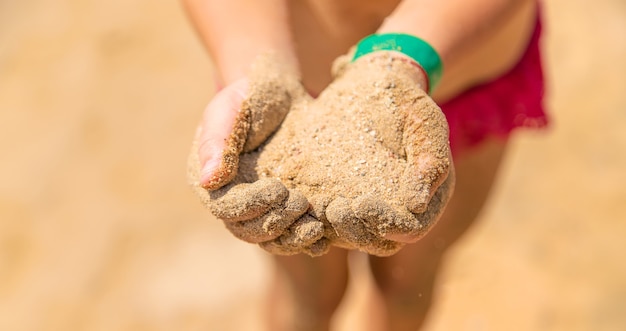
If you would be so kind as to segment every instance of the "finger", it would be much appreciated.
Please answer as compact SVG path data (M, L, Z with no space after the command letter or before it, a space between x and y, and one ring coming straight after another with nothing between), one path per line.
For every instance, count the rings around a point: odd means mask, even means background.
M323 237L323 224L319 221L308 215L304 215L291 225L287 231L282 235L274 240L261 243L260 246L269 252L281 252L281 255L289 255L299 253L304 251L304 248L312 245Z
M356 215L366 221L371 230L386 239L398 242L407 243L413 243L424 237L435 225L442 215L453 193L455 177L453 168L446 180L439 187L433 196L424 212L420 214L414 214L403 207L394 207L378 199L368 196L361 197L355 200L353 207Z
M421 90L415 89L412 104L408 105L407 114L403 135L403 139L408 165L404 174L405 205L412 213L420 213L425 210L433 194L448 175L452 162L449 145L448 128L445 117L438 106Z
M322 238L323 234L324 234L323 223L308 215L304 215L290 226L286 233L279 237L280 242L282 245L300 249L310 245Z
M359 247L368 245L374 241L374 236L365 226L364 222L355 215L350 205L350 201L345 198L337 198L329 204L326 210L326 216L329 222L332 226L337 234L340 238L356 245Z
M247 78L243 78L229 85L217 93L206 108L203 115L198 136L198 156L201 169L200 174L200 184L209 189L214 190L226 184L236 173L238 162L238 156L243 147L249 127L249 113L241 111L243 101L248 93L249 85Z
M264 231L263 226L264 222L267 221L268 214L259 217L252 220L239 222L226 222L224 223L227 229L237 238L244 241L251 243L257 243L265 241L274 239L280 235L280 233L269 233Z
M323 194L319 194L313 196L309 199L311 206L309 213L312 216L323 223L324 223L324 237L328 238L331 241L335 242L338 238L337 234L330 223L328 221L326 217L326 211L327 207L333 200L332 195Z
M251 116L250 120L251 126L243 151L248 152L257 148L275 131L288 113L293 102L297 99L302 99L308 97L300 81L297 67L293 67L293 62L273 52L268 52L257 57L253 63L250 75L250 97L244 101L243 109L248 109Z
M285 86L286 82L275 77L265 77L264 79L260 79L251 84L250 97L243 102L242 109L250 114L250 128L243 149L244 152L252 151L262 144L277 128L283 120L289 111L292 101L292 97Z
M301 251L297 249L294 249L290 247L283 246L275 240L259 243L259 247L260 247L269 253L274 255L287 256L295 255L301 253Z
M247 242L254 243L258 243L274 239L282 235L289 226L309 209L309 204L304 195L296 191L291 191L286 201L276 206L264 215L248 221L232 222L226 222L226 227L238 238Z
M310 214L315 218L322 221L326 219L325 213L328 205L333 201L332 195L322 194L317 194L310 197L311 209Z
M285 201L289 197L289 192L285 186L279 181L275 179L261 179L253 183L230 185L219 190L210 192L210 211L218 218L228 222L235 222L253 219L262 215L274 207Z
M200 183L200 163L198 158L197 137L199 135L200 127L196 132L196 139L194 139L190 152L188 156L187 165L187 179L189 184L200 199L202 204L208 209L210 209L211 203L211 198L209 193Z
M326 211L328 220L333 226L341 240L345 240L355 245L360 250L376 256L388 256L394 254L402 248L403 244L399 242L392 241L375 235L367 229L364 221L356 216L351 207L349 199L339 198L333 201L328 207ZM340 244L339 247L345 247L345 244Z
M304 247L302 251L306 254L312 257L318 257L324 255L329 251L331 246L331 242L332 241L327 238L323 237L322 238L310 245L311 246Z
M435 192L428 205L425 211L420 214L414 214L420 221L423 226L421 234L422 237L428 233L436 224L443 214L447 205L451 198L454 190L455 180L455 174L454 167L451 167L448 176ZM409 240L402 240L405 242L412 242Z
M298 191L290 190L288 198L284 204L273 209L269 214L274 216L270 217L263 225L264 232L275 234L273 233L281 234L300 217L309 210L310 204L304 195Z
M360 248L360 250L365 252L371 255L374 255L380 257L387 257L395 254L403 248L405 244L400 242L399 242L380 238L370 245Z
M427 227L418 217L402 207L395 207L373 196L363 196L354 200L352 207L353 207L356 216L363 220L367 227L373 232L384 238L395 241L404 242L414 242L421 238Z

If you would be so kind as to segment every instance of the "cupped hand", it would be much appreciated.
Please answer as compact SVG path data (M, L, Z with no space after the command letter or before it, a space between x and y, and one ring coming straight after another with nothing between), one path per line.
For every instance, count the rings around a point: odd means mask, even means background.
M199 190L200 195L216 216L224 220L233 234L244 240L256 243L273 254L292 254L302 252L314 255L325 254L330 244L382 256L394 254L405 244L417 241L428 232L440 217L452 193L454 177L448 139L448 130L444 115L424 91L426 77L404 55L388 52L378 52L361 58L353 63L339 60L335 66L336 80L315 100L311 100L297 83L297 89L284 88L284 83L269 88L249 90L237 112L220 161L212 177L206 173L201 177L212 191ZM287 114L278 130L261 116L251 114L263 114L268 105L286 105L285 110L271 112ZM252 123L271 128L259 143L245 148ZM201 178L192 171L199 168L199 161L191 160L191 178ZM260 81L267 85L267 75L271 73L266 71ZM206 155L220 155L209 149Z
M423 237L435 224L443 212L452 193L454 185L454 172L449 145L447 121L440 109L425 91L427 86L425 72L407 56L393 52L374 52L351 63L340 58L335 65L335 81L329 92L339 96L349 95L350 104L357 109L362 122L369 123L379 136L376 142L402 160L395 171L384 171L393 184L387 188L389 194L363 191L353 195L340 197L330 203L325 215L340 237L360 249L376 255L391 255L406 243L412 243Z
M251 77L238 80L219 91L206 108L195 138L189 160L188 178L203 202L215 216L223 220L226 226L237 238L252 243L261 243L262 247L274 253L282 251L294 252L304 250L314 254L309 247L322 237L322 223L303 214L310 208L307 199L299 192L287 189L280 181L273 179L262 179L239 172L240 154L256 150L278 127L296 100L306 96L296 74L288 71L274 55L268 54L259 58L253 67ZM268 241L272 244L262 244Z
M378 52L351 63L340 60L336 68L336 80L316 99L297 104L287 116L281 127L260 151L242 156L242 160L249 159L254 166L243 171L263 177L278 179L292 190L302 193L312 205L308 214L325 224L324 240L340 247L361 250L375 255L384 256L394 254L405 244L417 241L428 232L440 217L452 193L454 180L448 137L447 123L441 110L423 90L425 78L420 70L401 55L389 52Z

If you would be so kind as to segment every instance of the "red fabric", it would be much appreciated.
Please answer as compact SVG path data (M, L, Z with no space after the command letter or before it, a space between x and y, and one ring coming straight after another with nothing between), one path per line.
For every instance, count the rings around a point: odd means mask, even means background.
M548 120L543 108L544 81L539 43L542 27L538 16L536 28L530 40L529 45L518 64L507 73L491 82L476 86L468 90L451 100L440 105L447 118L450 130L450 141L453 154L465 150L482 142L488 137L496 136L502 138L507 138L512 131L519 127L541 128L547 126Z

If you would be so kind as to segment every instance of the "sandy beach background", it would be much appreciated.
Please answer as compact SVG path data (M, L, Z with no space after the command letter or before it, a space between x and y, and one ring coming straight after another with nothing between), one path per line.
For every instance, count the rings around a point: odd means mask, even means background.
M133 330L258 330L259 307L269 271L268 257L257 248L234 239L201 206L187 186L185 176L186 155L200 112L213 93L211 63L189 26L178 1L118 0L7 0L0 4L0 330L14 331ZM626 330L626 45L626 3L622 0L549 0L545 2L546 26L545 51L550 89L547 101L554 122L549 132L518 132L498 183L481 221L452 252L439 283L440 292L426 330ZM357 330L356 312L368 280L360 278L350 291L336 329Z

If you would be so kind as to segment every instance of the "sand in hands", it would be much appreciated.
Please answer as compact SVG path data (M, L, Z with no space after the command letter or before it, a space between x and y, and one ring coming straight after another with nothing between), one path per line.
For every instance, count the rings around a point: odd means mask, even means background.
M230 161L225 163L225 173L237 173L230 185L210 194L200 192L215 215L232 219L234 215L245 219L269 210L275 215L270 224L266 220L257 220L258 226L246 226L247 236L255 236L265 249L278 254L307 253L314 256L325 253L330 245L360 249L372 254L384 256L397 252L406 241L415 241L425 234L437 220L452 192L453 176L449 176L451 165L447 125L444 116L436 105L415 83L407 73L415 70L411 65L388 53L351 63L339 62L336 80L315 100L302 93L291 93L290 110L278 130L263 143L240 155L239 163ZM281 89L276 89L253 102L274 105L284 103L286 98ZM229 142L232 151L242 150L243 135L237 127ZM256 72L261 79L253 84L265 84L263 76L275 81L282 79L261 69ZM275 232L281 230L283 235L276 237ZM227 195L226 201L214 203ZM243 111L241 116L252 116Z

